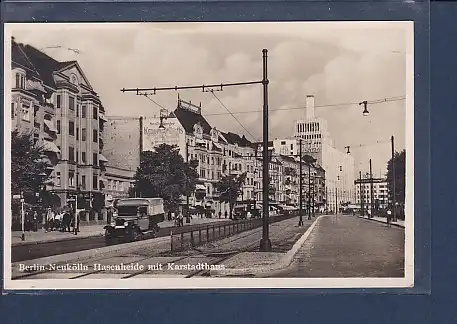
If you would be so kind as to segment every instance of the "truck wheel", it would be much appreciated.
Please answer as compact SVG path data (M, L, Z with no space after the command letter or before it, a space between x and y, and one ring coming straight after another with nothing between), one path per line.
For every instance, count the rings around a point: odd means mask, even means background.
M132 233L131 237L132 241L138 241L143 239L143 234L139 228L137 227L136 227L132 229Z
M105 229L105 233L104 236L106 244L109 245L113 243L114 241L114 239L112 231L113 230Z

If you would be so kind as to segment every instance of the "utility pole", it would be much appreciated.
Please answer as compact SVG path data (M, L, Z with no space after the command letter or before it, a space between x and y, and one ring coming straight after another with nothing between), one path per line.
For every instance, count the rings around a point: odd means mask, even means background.
M391 151L392 157L391 155L392 165L392 179L393 191L392 195L393 211L393 222L396 222L397 220L396 205L396 181L395 166L394 159L395 155L394 140L394 136L391 136Z
M139 165L141 165L141 161L143 149L143 138L144 136L143 131L144 133L143 124L143 116L140 116L139 119L140 137L140 141L139 145L140 149L139 156ZM141 188L140 189L137 182L136 195L136 197L142 197Z
M263 78L262 82L263 86L263 227L262 238L260 242L260 250L265 252L267 251L271 251L271 242L269 238L269 193L268 182L269 174L268 147L268 101L268 86L269 82L267 74L267 49L263 49Z
M373 210L374 212L374 207L373 205L374 201L373 184L372 166L372 159L369 159L370 175L370 208L371 214L370 216L371 218L374 217Z
M308 164L308 220L311 220L311 169L309 161Z
M186 184L185 188L186 192L186 223L190 223L189 210L189 181L188 177L189 165L189 145L187 139L186 141L186 150L185 148L186 154L186 164L187 168L186 173Z
M303 226L302 206L302 198L303 194L302 189L303 184L302 183L302 176L303 178L302 171L302 162L303 164L302 157L302 140L300 137L299 142L299 172L300 176L299 181L299 221L298 227Z
M363 218L364 214L364 186L362 186L362 173L363 172L359 171L359 176L360 184L359 182L360 190L361 208L361 215Z
M336 185L335 192L335 213L337 216L338 212L338 188Z
M22 231L21 238L22 241L25 241L25 219L24 202L24 195L22 191L20 195L21 209L21 227Z

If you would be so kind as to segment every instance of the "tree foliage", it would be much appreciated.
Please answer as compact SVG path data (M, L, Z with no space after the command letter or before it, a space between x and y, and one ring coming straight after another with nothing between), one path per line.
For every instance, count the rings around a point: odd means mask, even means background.
M141 161L135 175L135 189L138 195L142 197L159 197L164 199L165 208L169 210L176 210L180 202L183 195L190 194L195 190L196 183L198 176L196 169L198 162L191 161L187 164L179 153L179 149L176 145L172 146L165 144L161 144L152 151L146 151L141 153ZM186 179L188 184L186 193Z
M237 198L241 195L242 191L242 187L245 181L247 173L245 172L239 175L228 175L221 178L215 185L216 189L220 192L220 202L229 202L230 215L231 219L233 214L233 209L237 200Z
M22 133L17 130L13 130L11 134L11 189L13 194L19 194L22 192L27 196L33 197L35 193L40 192L45 183L50 178L47 169L49 163L46 161L43 146L34 143L34 137L32 132L28 133Z
M396 202L401 203L399 204L404 204L405 200L405 172L406 152L404 149L403 151L394 153L395 180L395 194ZM389 196L392 200L393 187L392 174L392 159L389 159L387 167L387 177Z

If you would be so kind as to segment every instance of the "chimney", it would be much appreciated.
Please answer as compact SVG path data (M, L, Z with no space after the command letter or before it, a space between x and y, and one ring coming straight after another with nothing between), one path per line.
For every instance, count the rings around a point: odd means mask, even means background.
M315 107L314 102L315 100L314 95L307 95L306 98L306 119L311 119L315 118Z

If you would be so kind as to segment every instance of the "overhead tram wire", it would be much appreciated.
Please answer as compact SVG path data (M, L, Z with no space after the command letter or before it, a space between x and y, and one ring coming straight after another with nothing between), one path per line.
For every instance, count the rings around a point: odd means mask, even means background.
M391 102L405 100L404 96L400 97L395 97L380 99L369 101L368 100L368 104L379 104L387 102ZM316 105L315 108L336 107L346 106L359 105L359 102L352 102L350 103L338 103L334 104ZM269 109L269 111L281 111L298 110L302 110L307 108L303 106L302 107L282 108L273 109ZM239 114L258 113L263 111L261 110L250 110L248 111L235 112L232 114ZM212 114L207 114L204 116L211 116L226 115L229 113L216 113Z
M219 102L228 112L238 123L251 137L253 140L257 142L258 141L244 126L236 117L226 106L216 95L212 89L210 91L212 94ZM208 116L207 114L206 116Z
M355 148L359 148L375 146L381 144L390 143L391 140L389 139L387 140L379 140L373 143L366 144L362 144L350 145L345 146L345 148L347 148L349 147L350 149Z
M397 97L393 97L368 101L369 104L379 104L387 102L391 102L405 100L405 96L399 96ZM205 114L205 116L211 116L234 115L242 114L255 113L262 112L262 110L250 110L248 111L233 112L221 113ZM336 107L355 105L358 105L360 102L354 102L350 103L340 103L332 104L316 105L315 108ZM306 107L294 107L290 108L269 109L269 111L278 111L299 110L306 109ZM114 119L136 119L140 117L134 117L112 116L106 116L107 118ZM158 106L164 109L167 109L149 97L150 93L141 93L141 95L146 97ZM156 116L151 116L151 118L158 117ZM353 146L357 148L357 145Z

